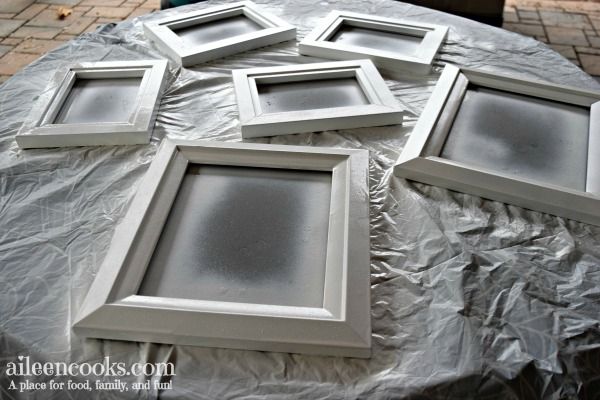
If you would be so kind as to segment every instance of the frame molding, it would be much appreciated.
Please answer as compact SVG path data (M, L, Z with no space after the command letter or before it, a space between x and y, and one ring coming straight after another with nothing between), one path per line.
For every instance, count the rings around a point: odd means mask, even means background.
M160 99L165 85L165 77L168 64L167 60L146 60L144 61L123 61L87 62L75 64L57 71L44 91L35 103L31 112L15 137L17 143L20 148L39 148L72 146L145 144L149 142L160 103ZM137 97L135 109L129 121L124 123L114 122L52 124L62 107L78 77L89 79L142 77Z
M199 141L173 141L165 139L143 180L122 223L118 226L105 259L73 324L75 331L86 336L113 339L247 349L363 357L369 357L371 340L370 307L368 151L261 144L207 142ZM323 308L302 307L179 299L136 295L187 168L188 163L327 171L332 171L332 192L327 249Z
M184 13L143 24L145 34L164 52L184 67L194 65L230 55L289 40L296 39L296 28L278 17L266 12L262 11L251 1L243 1L201 10ZM264 28L260 30L199 45L188 45L170 28L183 28L227 18L242 14Z
M499 74L479 71L447 65L444 70L395 167L395 174L405 178L523 207L600 226L600 93L559 85L524 79L515 78ZM590 123L588 147L586 191L580 191L516 176L439 157L469 83L489 88L582 106L590 107Z
M404 112L370 59L353 61L331 62L233 70L232 74L238 106L242 137L247 138L329 130L401 124ZM264 113L261 108L257 86L257 81L268 83L280 83L310 80L345 78L356 78L370 104L364 105L269 113Z
M299 44L299 52L302 54L330 59L347 60L369 58L379 67L391 73L398 71L420 74L429 74L435 57L444 42L448 32L448 27L444 26L406 20L387 18L366 14L343 11L331 11L322 23L312 30ZM418 37L424 37L415 55L411 55L359 46L336 43L328 41L338 30L343 24L364 28L381 30Z

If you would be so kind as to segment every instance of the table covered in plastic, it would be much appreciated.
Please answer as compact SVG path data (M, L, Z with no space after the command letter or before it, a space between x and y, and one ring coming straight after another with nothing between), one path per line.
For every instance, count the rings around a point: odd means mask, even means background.
M593 398L600 395L600 228L394 177L393 167L435 85L443 62L592 89L600 89L593 79L539 41L446 14L390 0L367 1L275 0L257 4L297 26L300 40L333 8L448 25L451 31L431 76L385 80L407 112L404 125L291 135L249 141L255 142L368 149L370 154L371 299L373 354L368 360L78 338L71 330L72 321L104 258L116 226L120 223L163 138L242 141L231 75L231 69L323 61L298 55L296 41L286 42L188 68L170 62L168 82L150 145L19 150L13 137L55 70L74 61L129 60L163 57L144 36L141 22L216 4L212 1L156 13L86 34L54 50L0 86L0 360L0 398L231 398L352 398ZM173 362L177 369L170 390L130 390L126 392L49 391L22 393L10 389L5 365L25 355L33 362L98 362L108 355L113 362ZM142 378L129 376L120 379L129 384Z

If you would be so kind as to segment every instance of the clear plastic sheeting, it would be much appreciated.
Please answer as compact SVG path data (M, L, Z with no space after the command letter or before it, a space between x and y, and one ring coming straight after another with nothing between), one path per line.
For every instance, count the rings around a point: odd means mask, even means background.
M212 1L152 14L84 35L51 52L0 86L0 358L0 398L71 398L276 399L286 396L315 399L463 398L593 398L600 393L600 228L393 177L393 166L433 89L439 75L386 80L391 90L408 111L405 125L292 135L253 140L270 143L369 149L370 153L372 322L373 330L373 357L367 360L88 339L74 336L70 325L105 256L112 236L163 138L238 141L242 140L230 69L323 61L297 55L297 42L286 42L185 69L170 64L169 82L159 110L151 145L19 150L13 137L56 69L76 61L129 60L162 57L143 36L142 21L214 5ZM299 0L273 1L258 5L297 26L300 40L332 9L348 10L451 26L448 41L443 47L436 71L445 62L539 79L591 89L600 89L600 85L567 60L533 39L442 13L389 0L317 1ZM99 362L109 355L111 362L173 362L176 367L172 390L86 391L20 393L10 389L5 365L20 356L30 356L30 361ZM130 385L144 377L127 376L118 378ZM82 376L54 378L59 381L83 381ZM48 382L50 377L29 377L29 381ZM111 381L115 379L90 376L84 379ZM17 384L26 377L12 377Z

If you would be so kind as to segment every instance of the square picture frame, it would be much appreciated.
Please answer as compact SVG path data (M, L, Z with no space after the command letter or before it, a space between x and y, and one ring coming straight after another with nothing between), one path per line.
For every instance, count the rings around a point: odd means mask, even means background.
M342 60L369 58L380 68L386 72L393 74L395 72L409 72L422 75L430 74L433 61L444 42L448 33L448 27L439 25L377 16L367 14L336 10L329 13L326 18L299 43L299 50L301 54L329 59ZM391 38L386 38L387 49L380 49L351 43L347 44L331 40L344 26L367 31L375 31L384 32L388 35L398 35L412 39L411 51L402 51L398 45L392 51ZM418 44L412 38L422 38Z
M525 208L600 226L600 93L566 86L526 79L515 78L500 74L447 65L444 70L395 167L395 174L400 177L519 206ZM500 171L485 165L476 165L462 160L443 158L442 153L466 93L470 85L538 101L555 103L562 107L589 109L589 126L587 136L587 148L576 147L588 157L581 169L585 170L582 185L584 190L548 182L532 176L521 176L510 172ZM567 148L564 142L553 143L554 148ZM575 132L565 131L565 135L573 136ZM517 148L512 148L511 155L517 154Z
M144 60L142 61L110 61L77 63L57 71L47 87L34 104L31 113L15 137L18 146L23 149L74 146L123 145L144 144L149 143L163 90L166 83L166 75L168 64L167 60ZM64 106L68 106L69 97L78 82L102 83L103 79L107 82L118 82L122 80L135 82L127 93L135 100L128 106L129 118L125 114L122 121L93 121L93 115L90 122L72 121L62 115ZM115 88L104 89L100 86L103 93L88 96L87 100L93 103L95 97L104 99L104 105L116 102L111 96ZM85 101L80 112L111 114L102 110L85 109ZM62 122L56 123L57 118L63 118Z
M195 65L234 54L282 42L295 39L296 35L296 28L273 14L263 11L250 1L244 1L178 14L156 21L147 22L143 24L145 34L150 39L165 53L184 67ZM252 23L261 28L256 30L208 41L204 43L195 43L186 41L175 32L179 30L188 29L212 22L242 16Z
M117 228L107 254L73 324L74 330L85 337L258 350L356 357L369 357L371 340L370 303L368 151L357 150L261 144L178 141L165 139L142 182L123 221ZM322 306L310 307L288 306L147 296L137 294L189 164L198 164L291 170L326 171L331 173L331 196Z
M404 110L399 104L372 62L367 60L330 62L233 70L232 74L240 118L242 138L250 138L308 132L401 124L403 119ZM349 79L355 83L360 96L364 96L364 104L270 112L265 112L262 107L259 92L258 85L276 85L303 82L334 80ZM320 89L322 94L326 89Z

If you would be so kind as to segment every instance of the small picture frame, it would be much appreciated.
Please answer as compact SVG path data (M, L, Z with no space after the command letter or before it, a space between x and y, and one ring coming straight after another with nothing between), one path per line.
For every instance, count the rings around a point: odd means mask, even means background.
M394 172L399 176L409 179L487 198L595 225L600 225L600 93L586 90L447 65L426 107L400 156Z
M55 74L50 83L34 104L33 108L27 120L20 129L15 139L20 148L40 148L74 146L115 145L128 145L149 143L165 82L168 62L164 60L146 60L144 61L115 61L78 63L60 70Z
M329 130L401 124L404 111L373 64L369 59L349 61L318 63L273 67L255 68L232 71L233 79L238 106L242 137L247 138Z
M433 24L395 19L344 11L332 11L321 24L308 34L299 44L299 53L328 59L343 60L369 58L386 73L403 72L409 72L422 75L429 74L435 57L444 42L448 32L448 27Z
M252 1L244 1L185 13L178 14L156 21L143 23L145 33L160 49L184 67L201 63L257 48L295 39L296 35L296 28L276 16L261 10Z
M123 221L117 228L107 254L73 324L76 333L87 337L256 350L356 357L369 357L371 340L370 303L368 151L280 145L194 141L174 141L165 139L140 185Z

